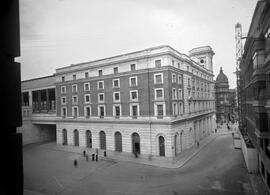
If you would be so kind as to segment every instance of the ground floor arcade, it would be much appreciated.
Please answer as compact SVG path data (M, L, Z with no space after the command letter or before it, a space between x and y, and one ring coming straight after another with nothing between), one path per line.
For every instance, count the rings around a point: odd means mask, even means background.
M214 131L215 125L215 119L214 115L210 115L186 121L179 121L174 124L166 123L118 123L106 121L102 122L98 121L87 122L77 121L62 121L57 123L57 144L69 145L115 151L119 152L138 153L136 154L169 157L175 157L183 151L191 147Z

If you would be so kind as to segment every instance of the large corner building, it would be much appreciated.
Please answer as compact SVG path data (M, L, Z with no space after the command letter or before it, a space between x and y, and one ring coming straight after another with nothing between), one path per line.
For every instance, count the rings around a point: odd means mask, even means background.
M57 69L53 76L23 82L22 86L25 105L23 108L24 124L36 126L32 129L45 133L44 127L37 127L43 124L50 128L48 138L55 138L58 144L70 145L131 153L135 152L143 156L163 156L171 158L194 145L198 141L202 140L215 129L215 100L212 58L215 52L208 46L192 49L188 56L177 51L169 46L161 46L85 63L75 64ZM23 126L20 131L26 131ZM35 86L35 83L41 87Z

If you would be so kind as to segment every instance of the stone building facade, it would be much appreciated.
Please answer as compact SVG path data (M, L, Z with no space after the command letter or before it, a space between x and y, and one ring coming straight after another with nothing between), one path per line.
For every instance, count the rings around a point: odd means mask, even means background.
M143 157L158 156L172 158L189 148L210 134L216 127L213 72L212 58L214 53L209 46L192 49L188 56L177 51L169 46L160 46L135 52L85 63L76 64L57 69L54 75L55 102L56 106L55 117L51 118L51 123L56 124L56 143L60 144L131 153L135 152ZM36 104L40 108L44 104L39 94ZM42 123L47 117L36 117L36 122ZM45 95L46 101L50 101L49 95Z
M245 138L248 146L257 148L258 157L259 171L269 191L270 188L270 111L270 1L258 1L255 9L244 47L244 51L240 66L240 78L241 83L240 94L242 104L241 107L241 116L242 124L240 127L241 132Z
M81 64L77 64L57 69L55 75L56 81L57 125L57 143L83 146L130 153L135 152L142 155L147 155L173 157L185 149L192 147L195 143L208 135L215 127L214 85L213 81L212 62L213 50L209 47L196 48L190 51L190 57L180 53L169 46L161 46L140 51Z

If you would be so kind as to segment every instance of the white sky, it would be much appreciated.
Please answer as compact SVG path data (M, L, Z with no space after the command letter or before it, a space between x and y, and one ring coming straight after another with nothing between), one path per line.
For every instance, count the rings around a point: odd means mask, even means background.
M235 74L235 51L234 28L236 22L242 23L243 33L247 32L249 27L256 4L257 0L20 0L21 44L21 57L17 59L21 64L21 74L23 80L54 74L56 68L89 61L144 49L160 45L169 45L180 52L188 54L188 51L195 47L206 45L210 45L216 54L213 59L214 65L215 78L219 72L220 66L222 66L224 73L228 76L231 88L236 87Z

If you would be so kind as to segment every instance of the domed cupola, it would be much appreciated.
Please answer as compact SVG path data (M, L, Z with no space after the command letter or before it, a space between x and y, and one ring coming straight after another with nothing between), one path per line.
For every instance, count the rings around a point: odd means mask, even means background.
M228 83L228 78L227 77L223 72L222 67L220 67L220 72L216 79L216 83Z

